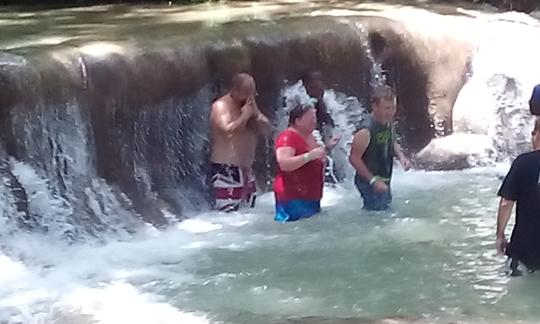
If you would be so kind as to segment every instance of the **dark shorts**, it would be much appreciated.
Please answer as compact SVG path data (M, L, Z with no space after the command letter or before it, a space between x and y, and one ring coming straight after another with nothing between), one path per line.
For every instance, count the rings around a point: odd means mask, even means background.
M355 184L362 197L364 201L364 205L363 208L367 210L373 210L377 211L389 209L391 205L392 199L391 191L385 192L375 192L374 188L369 183L369 182L362 179L357 175L355 177Z
M507 267L506 272L512 276L515 277L520 276L522 275L524 271L526 271L530 273L534 273L540 269L540 267L536 265L527 264L515 258L508 257L507 263Z

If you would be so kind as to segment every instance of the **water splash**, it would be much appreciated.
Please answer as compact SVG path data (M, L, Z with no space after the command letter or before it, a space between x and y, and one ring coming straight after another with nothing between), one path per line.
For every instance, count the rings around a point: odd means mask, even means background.
M128 234L141 224L131 209L130 203L126 196L116 191L97 176L94 161L95 154L91 130L78 102L73 99L61 105L46 106L45 102L37 101L34 110L22 107L12 116L14 125L22 125L17 131L22 147L29 157L24 161L9 158L9 168L22 187L27 197L29 219L25 221L29 228L40 231L44 231L55 237L67 238L71 241L96 237L104 237L107 233ZM3 213L10 213L10 205L2 204Z
M330 157L335 163L335 170L331 170L330 176L336 179L351 178L353 171L352 167L348 164L348 155L354 134L358 126L358 122L364 118L367 112L357 98L353 96L348 96L343 93L337 92L332 89L327 89L324 94L323 99L328 111L335 123L334 136L341 136L341 140L333 151ZM281 92L284 102L284 107L278 112L277 125L278 130L284 130L287 126L288 121L287 112L295 106L298 102L303 103L309 103L316 99L310 98L301 80L294 84L283 88ZM313 134L320 144L322 144L322 138L318 130L314 130Z
M352 23L353 30L358 34L358 38L362 41L362 44L364 48L365 54L370 63L371 69L371 75L370 86L373 88L379 87L387 84L386 72L383 68L382 63L377 61L373 53L371 45L367 36L368 33L363 25L358 22L354 22L356 23Z
M462 141L449 141L445 150L458 151L468 154L471 158L469 164L473 166L491 164L495 162L511 160L519 154L531 149L530 136L533 121L528 109L528 102L533 86L540 82L540 67L537 63L540 52L540 46L538 42L538 21L524 14L506 13L479 18L477 25L480 37L474 41L476 49L471 62L468 80L459 94L453 109L453 128L455 133ZM481 144L473 148L468 144L472 141ZM471 141L462 140L468 136Z
M14 193L10 184L10 179L2 172L0 175L0 236L5 236L12 232L17 230L17 219L24 219L25 215L17 209L18 197Z
M473 77L465 86L460 93L454 109L454 136L460 134L468 134L485 137L486 145L478 151L473 153L478 156L485 156L477 162L482 163L496 162L514 158L521 153L530 150L530 132L532 128L532 119L529 112L527 87L516 78L506 74L502 74L494 72L494 74L483 77L479 75Z

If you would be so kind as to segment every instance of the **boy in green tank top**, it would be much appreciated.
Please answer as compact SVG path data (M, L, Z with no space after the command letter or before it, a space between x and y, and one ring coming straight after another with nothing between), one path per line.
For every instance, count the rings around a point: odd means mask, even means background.
M364 200L364 209L371 210L384 210L390 208L392 197L390 187L394 156L398 157L401 165L407 171L411 165L410 161L405 157L399 145L396 141L395 134L392 124L396 111L396 96L392 89L386 86L373 89L371 113L362 121L353 138L349 160L356 171L355 184Z

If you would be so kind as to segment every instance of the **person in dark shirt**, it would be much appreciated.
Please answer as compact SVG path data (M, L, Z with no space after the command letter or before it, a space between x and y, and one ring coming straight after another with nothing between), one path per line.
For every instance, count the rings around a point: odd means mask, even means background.
M335 155L330 148L334 148L341 139L341 137L335 134L336 125L328 110L324 100L324 95L326 90L326 86L323 80L322 75L319 71L311 71L302 76L302 82L308 95L312 98L316 100L315 106L316 114L316 125L315 129L319 132L321 139L327 148L327 163L325 169L325 182L332 183L341 182L345 175L344 165L337 164L334 159Z
M499 254L509 256L511 276L518 276L522 274L518 267L519 263L524 264L530 272L540 269L540 117L536 117L532 137L533 151L519 155L513 163L498 193L500 200L498 211L496 237L496 249ZM513 208L517 201L516 220L509 243L505 236L505 229L512 213Z
M335 128L335 123L328 111L323 99L326 88L322 78L322 74L318 71L312 71L302 76L302 81L306 89L307 94L312 98L316 99L315 107L316 111L317 121L316 127L325 143L332 138L333 129Z
M394 157L398 158L403 168L407 171L411 166L410 161L406 158L397 142L392 123L396 112L396 96L392 88L385 86L375 88L372 97L372 105L371 114L362 121L354 136L349 157L349 161L356 171L355 184L364 201L364 209L371 210L385 210L390 208L392 199L390 185L393 167Z

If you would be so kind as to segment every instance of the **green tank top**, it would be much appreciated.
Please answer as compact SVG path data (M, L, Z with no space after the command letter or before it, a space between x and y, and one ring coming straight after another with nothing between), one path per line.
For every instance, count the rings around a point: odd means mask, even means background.
M373 119L372 115L368 115L360 124L356 131L363 129L369 129L370 133L370 142L363 155L362 158L367 167L373 175L381 177L390 181L392 175L394 150L395 134L392 125L384 125L379 123Z

